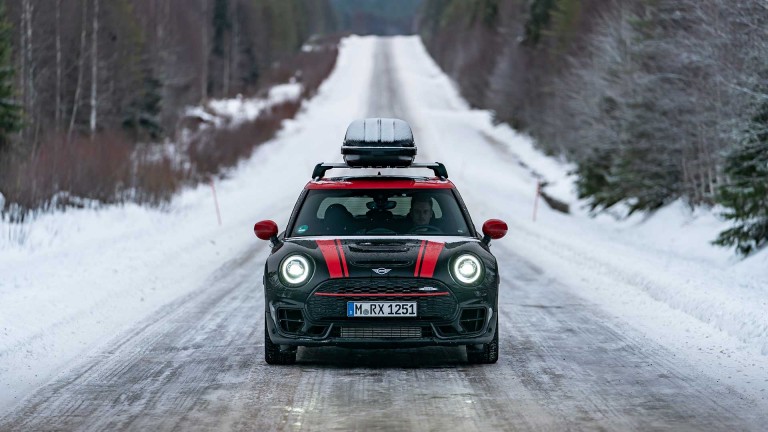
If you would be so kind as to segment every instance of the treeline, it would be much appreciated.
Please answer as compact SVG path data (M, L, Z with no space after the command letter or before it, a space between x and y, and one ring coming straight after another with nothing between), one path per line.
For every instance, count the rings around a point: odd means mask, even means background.
M735 247L745 254L768 243L768 40L768 3L752 0L442 0L426 0L420 30L426 46L438 63L457 81L465 97L474 105L495 111L497 118L533 135L544 151L575 162L579 193L595 211L622 208L628 212L651 211L680 198L692 206L721 204L735 226L718 237L717 243Z
M316 87L332 69L336 53L335 41L318 38L335 32L338 20L328 0L20 0L0 2L0 181L0 190L7 201L28 209L42 205L59 191L107 202L135 194L144 182L135 164L137 143L159 142L176 134L185 106L201 104L212 98L255 95L270 84L296 79ZM124 172L113 182L104 167L113 172ZM216 165L221 161L210 160L206 163ZM156 156L137 159L158 160ZM229 143L209 143L213 147Z

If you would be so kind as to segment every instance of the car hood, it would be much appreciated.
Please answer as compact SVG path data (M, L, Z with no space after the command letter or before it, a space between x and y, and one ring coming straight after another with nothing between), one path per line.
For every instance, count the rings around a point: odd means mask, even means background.
M471 252L485 261L494 259L478 239L466 237L430 237L417 238L339 238L321 237L302 239L287 239L278 255L284 257L293 253L300 253L311 256L316 264L315 274L321 279L328 278L361 278L422 277L426 278L441 277L441 273L447 270L448 262L455 256L463 252Z

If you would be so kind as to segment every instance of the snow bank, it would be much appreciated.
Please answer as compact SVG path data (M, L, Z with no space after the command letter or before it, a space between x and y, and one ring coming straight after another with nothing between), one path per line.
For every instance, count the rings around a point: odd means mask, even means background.
M261 112L275 105L286 102L299 100L303 89L302 85L292 80L292 82L273 86L269 91L267 98L244 98L240 95L230 99L213 99L207 102L205 107L200 106L188 107L184 113L184 117L197 119L201 124L217 127L225 126L234 127L246 122L255 120Z

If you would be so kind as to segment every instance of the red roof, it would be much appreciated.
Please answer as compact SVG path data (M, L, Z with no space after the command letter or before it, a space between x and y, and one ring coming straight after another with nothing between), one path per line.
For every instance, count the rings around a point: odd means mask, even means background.
M450 189L454 187L452 182L435 178L382 177L364 177L358 178L346 177L344 178L327 178L316 181L311 181L306 185L305 189Z

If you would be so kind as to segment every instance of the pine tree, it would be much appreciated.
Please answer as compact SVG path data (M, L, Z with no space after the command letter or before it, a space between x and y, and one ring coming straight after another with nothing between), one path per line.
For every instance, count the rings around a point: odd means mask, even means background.
M611 171L616 162L615 153L605 149L594 149L589 156L583 158L577 163L577 167L575 171L577 175L576 185L579 198L588 199L590 210L595 211L609 208L616 204L625 198L617 186L615 178Z
M134 98L129 105L124 109L122 126L135 140L148 139L155 140L161 137L163 133L163 129L159 119L162 108L162 94L161 96L162 82L153 76L152 71L144 71L142 87L137 90Z
M768 243L768 103L764 103L760 113L753 118L743 143L727 156L724 170L730 181L720 187L718 193L718 202L728 209L723 215L726 219L736 222L735 226L720 233L714 244L725 246L735 246L739 253L745 256Z
M21 108L19 104L15 99L15 92L13 86L14 69L11 58L12 38L12 28L6 17L5 3L0 1L0 151L4 150L10 146L10 135L19 131L21 127Z
M540 41L542 33L546 29L550 22L551 17L551 13L557 2L556 0L533 0L530 5L530 15L528 20L525 25L525 42L535 45Z

